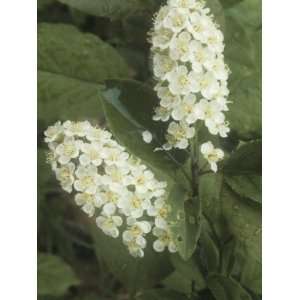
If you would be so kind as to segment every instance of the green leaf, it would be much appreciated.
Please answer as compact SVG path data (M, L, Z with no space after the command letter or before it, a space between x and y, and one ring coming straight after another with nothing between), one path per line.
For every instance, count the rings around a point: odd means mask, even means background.
M261 128L262 130L261 117L262 111L261 104L261 90L259 78L260 77L258 73L243 78L236 86L231 88L230 101L234 102L230 106L230 110L227 114L228 120L230 122L230 126L233 132L237 134L240 139L245 141L250 140L261 138Z
M187 192L182 186L178 184L174 184L171 189L167 202L171 207L170 213L168 217L169 226L178 249L180 256L186 261L192 256L196 248L200 235L200 227L201 223L200 213L201 213L198 199L190 197Z
M262 265L260 259L257 257L252 255L246 248L240 245L235 251L236 261L236 265L238 266L239 272L235 272L233 275L239 278L240 283L256 294L261 295L262 293Z
M252 13L256 13L255 5L248 5L249 1L245 0L229 9L225 10L226 21L225 44L225 59L229 66L232 72L229 78L229 87L230 93L229 100L233 103L230 107L230 110L227 115L233 133L240 139L245 141L261 138L261 46L261 36L259 33L259 22L260 16L256 17L257 21L257 25L255 30L244 20ZM257 0L249 0L254 3Z
M125 146L128 151L144 161L149 166L160 171L161 175L164 173L170 177L174 177L176 171L182 164L186 157L181 151L165 152L167 151L154 151L156 147L161 147L164 140L165 128L161 122L154 122L152 119L153 112L158 103L156 93L149 87L136 81L130 80L111 80L106 82L106 86L107 90L104 94L103 106L106 118L110 129L113 133L115 138L123 145ZM141 137L144 130L150 131L154 138L152 144L146 144Z
M257 202L260 203L262 202L262 184L261 180L262 180L261 176L253 175L243 175L239 176L225 176L225 180L230 187L237 193L242 196Z
M261 141L252 141L254 142L245 143L240 146L224 163L223 171L227 174L237 175L250 174L256 174L260 175L262 170L262 145Z
M201 249L203 249L203 263L206 267L208 273L218 272L220 265L220 252L218 248L218 246L215 239L217 238L213 233L206 222L205 222L202 228L202 231L200 240L199 244L200 244Z
M167 253L156 253L152 248L152 241L149 240L147 247L145 250L145 256L142 258L135 258L130 255L127 248L122 243L122 238L114 239L103 234L100 229L95 226L91 226L91 231L94 242L96 254L100 262L104 262L117 279L131 292L133 293L145 288L150 288L170 274L173 270L172 266L168 258Z
M39 253L38 256L38 295L45 295L60 296L66 293L69 287L80 284L78 279L69 265L64 262L61 258L53 255Z
M154 289L152 290L148 290L144 291L141 295L136 298L138 300L186 300L190 299L183 294L165 289Z
M88 14L101 17L108 17L112 19L116 19L127 16L134 13L139 10L144 9L143 1L137 0L126 0L128 1L120 0L59 0L61 3L66 4L72 7L82 11Z
M37 0L37 7L38 11L45 9L45 8L54 2L54 0Z
M220 0L221 3L224 8L228 8L235 5L240 2L245 1L243 0Z
M178 255L172 255L171 258L172 263L175 268L177 275L178 273L183 280L184 277L184 280L189 282L190 292L192 291L192 287L194 287L194 289L198 291L202 290L206 288L206 283L203 275L197 265L196 261L194 257L192 257L187 261L182 260L182 258Z
M239 4L232 7L226 11L227 15L229 15L233 16L239 20L247 29L248 30L256 30L260 28L261 28L262 18L262 1L260 0L244 0L239 3Z
M248 293L239 283L232 278L228 278L220 275L215 274L208 277L208 284L209 288L214 296L215 296L216 300L252 300L251 296Z
M192 286L193 282L189 279L184 277L180 272L176 271L175 271L162 282L163 286L168 289L174 291L188 295L191 295L192 291Z
M212 238L204 243L203 242L208 231L204 226L202 228L201 241L200 245L206 249L211 258L206 260L211 263L209 269L216 270L218 263L218 250L221 250L223 263L222 268L226 275L234 275L234 278L238 278L243 285L256 292L260 290L261 284L261 209L255 202L247 201L232 191L225 183L221 174L207 174L200 177L200 193L203 209L203 213L207 218L213 230L214 235L209 234L209 237L214 237L218 240L219 248L217 251L214 242L210 248L209 241L213 240ZM231 248L227 244L229 240L234 240L239 246L239 252ZM234 259L234 267L231 266ZM234 258L231 257L234 253Z
M226 30L225 25L226 21L225 20L224 11L222 6L219 0L210 0L206 2L207 7L210 8L211 12L213 15L213 17L217 24L221 26L220 27L223 32Z
M231 234L243 245L244 245L250 255L257 258L258 261L261 262L261 211L260 206L258 206L253 202L245 201L236 194L229 189L225 184L222 190L223 215L226 219L228 228Z
M90 119L99 121L101 118L101 88L100 84L106 79L124 77L128 76L128 67L116 50L92 34L81 33L78 29L70 25L54 24L47 24L45 23L38 26L38 115L40 120L44 122L44 127L48 126L59 119L63 120L70 119Z

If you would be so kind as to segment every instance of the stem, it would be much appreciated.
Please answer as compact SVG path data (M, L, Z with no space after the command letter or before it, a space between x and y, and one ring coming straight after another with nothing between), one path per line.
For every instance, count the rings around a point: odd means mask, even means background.
M162 150L163 151L164 151L167 156L179 167L184 175L188 181L192 184L192 179L189 175L184 169L180 163L166 150L163 147L157 138L155 136L155 139Z

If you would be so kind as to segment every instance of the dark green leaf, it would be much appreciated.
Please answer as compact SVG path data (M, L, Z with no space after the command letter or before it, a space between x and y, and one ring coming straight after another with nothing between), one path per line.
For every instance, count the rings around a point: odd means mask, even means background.
M75 275L70 266L64 262L61 258L56 256L45 254L40 253L38 256L38 295L45 295L60 296L66 293L70 286L79 285L79 280Z
M45 8L54 2L54 0L37 0L37 7L38 11L45 9Z
M207 218L214 234L210 234L211 239L207 239L205 244L204 241L208 231L204 226L202 228L201 241L200 245L204 248L211 249L206 252L211 255L211 259L206 261L212 261L210 269L216 270L218 263L214 263L214 261L218 262L217 255L212 255L221 249L223 260L223 272L228 275L234 275L246 287L256 292L260 291L261 279L261 209L255 202L247 201L233 192L222 180L222 175L218 174L209 174L201 176L200 194L203 207L203 213ZM239 252L226 243L233 239L239 246ZM208 243L215 240L213 239L218 239L219 249L216 250L215 243Z
M96 254L100 262L104 261L107 265L109 269L114 275L128 289L133 292L146 288L151 288L158 282L162 280L170 274L173 270L172 266L166 253L156 253L152 248L152 241L149 241L146 249L144 258L135 258L130 255L127 248L122 243L122 238L114 239L103 234L100 229L93 225L91 231L94 241Z
M244 0L239 3L239 4L232 7L226 11L227 15L229 15L233 16L239 20L247 29L248 30L256 30L260 28L261 27L262 19L262 1L260 0Z
M144 291L141 295L136 298L138 300L186 300L190 299L183 294L165 289L154 289L152 290Z
M224 162L224 167L223 169L225 173L234 175L249 174L261 174L262 164L262 145L261 141L256 141L243 144L234 152L232 154L227 161Z
M252 202L242 201L244 200L234 193L225 185L223 186L222 192L223 214L227 221L227 225L229 230L233 235L241 244L245 246L250 255L257 258L257 261L261 261L261 212L260 208Z
M227 8L233 6L242 1L245 1L243 0L220 0L221 3L224 8Z
M234 102L230 106L230 110L227 115L232 131L237 134L238 137L243 140L250 140L257 139L261 137L261 127L262 129L261 118L262 111L261 104L261 92L259 74L255 72L255 74L243 78L236 86L231 88L230 101Z
M214 296L215 296L216 300L252 300L251 296L248 293L239 283L232 278L228 278L220 275L211 275L208 279L208 284L209 288Z
M177 245L180 256L185 260L188 260L193 254L196 248L197 242L199 240L200 232L200 211L199 202L196 198L192 198L188 196L187 192L178 184L174 184L171 189L171 191L167 201L171 207L171 211L168 217L170 228Z
M202 229L201 237L199 243L202 250L203 248L203 263L205 266L208 273L218 272L220 265L220 251L216 242L216 238L206 222L204 222Z
M183 278L187 281L189 281L189 285L191 289L193 285L195 290L199 291L205 289L206 285L206 283L203 275L198 267L196 263L196 261L193 256L187 261L182 260L181 256L176 255L172 255L171 258L172 263L175 268L176 272Z
M84 12L95 16L106 17L110 18L115 19L126 16L130 14L134 14L136 11L144 8L143 1L137 0L126 0L128 1L120 0L59 0L60 2L68 5Z
M184 277L180 272L176 271L175 271L162 282L163 286L168 289L174 291L188 295L191 295L192 291L192 286L193 282L189 279Z
M115 138L133 154L142 160L152 168L159 170L159 176L165 173L171 177L174 177L176 169L179 168L186 157L181 151L176 151L168 153L164 151L154 152L155 148L160 147L164 141L165 127L159 122L154 122L152 119L153 112L158 103L157 97L155 93L151 88L136 81L130 80L112 80L106 82L107 91L104 94L104 98L103 105L105 114L110 128L113 133ZM149 130L153 135L154 141L150 144L146 144L141 137L144 130Z
M224 177L229 186L237 193L243 197L245 197L257 202L260 203L262 202L262 185L261 176L253 175L230 176L229 175Z
M92 34L84 34L74 27L70 25L54 24L40 24L38 27L38 113L39 119L43 121L45 127L58 120L75 119L90 119L99 121L101 118L101 88L100 84L104 79L124 77L128 76L128 67L116 50Z

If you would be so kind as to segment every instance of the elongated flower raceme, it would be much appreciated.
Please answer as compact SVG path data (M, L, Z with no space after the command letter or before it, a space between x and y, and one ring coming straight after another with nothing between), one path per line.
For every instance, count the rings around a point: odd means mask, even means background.
M214 21L209 9L205 7L205 2L197 0L168 0L167 5L161 7L154 20L154 26L151 36L154 74L157 81L155 89L160 100L160 104L156 109L153 119L157 121L169 122L164 149L169 150L173 148L186 149L189 144L189 140L195 136L195 123L199 120L203 121L211 134L226 137L229 131L228 123L225 119L224 112L228 110L227 99L229 92L227 85L229 69L224 62L224 39L219 27Z
M69 193L74 193L75 201L90 218L97 214L96 224L106 235L116 238L122 233L122 238L130 253L136 257L143 257L147 242L146 237L151 231L156 238L153 247L158 253L167 249L171 252L177 251L168 227L167 218L170 208L165 201L167 184L157 180L151 171L137 159L127 153L124 148L117 143L108 131L94 127L88 122L75 122L67 121L63 123L58 122L45 131L45 141L48 145L50 150L48 160L62 188Z

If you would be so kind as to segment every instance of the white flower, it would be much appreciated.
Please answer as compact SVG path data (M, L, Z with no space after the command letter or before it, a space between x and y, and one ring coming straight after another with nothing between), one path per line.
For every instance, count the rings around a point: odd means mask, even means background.
M134 185L137 192L140 193L145 193L149 190L151 190L154 188L155 184L154 174L149 170L146 169L136 168L132 170L132 179L131 184L133 184Z
M111 140L112 134L107 131L96 127L92 127L92 126L87 130L86 134L86 138L91 142L95 142L94 141L100 142L103 144L107 143Z
M101 145L102 144L96 143L91 143L93 144L87 143L85 143L81 145L81 150L83 153L79 158L80 163L84 166L91 164L92 164L98 167L99 166L102 164Z
M170 75L170 85L169 87L171 92L175 95L186 95L190 93L191 91L191 81L188 70L186 66L178 66Z
M101 184L101 177L98 173L97 167L92 165L88 165L90 166L79 166L76 171L75 173L77 177L76 181L75 179L74 187L76 191L83 192L90 194L95 194L98 186Z
M167 225L163 219L164 209L155 203L155 217L149 217L147 213L157 199L165 199L167 183L156 179L153 172L137 158L129 155L122 146L116 142L108 131L91 126L88 122L79 123L86 128L85 136L81 132L81 126L74 126L74 122L68 121L64 127L57 123L48 130L46 137L50 151L48 161L52 166L63 189L70 193L75 189L75 202L89 217L93 217L98 209L100 214L96 219L97 226L106 234L116 239L120 234L120 227L123 222L122 218L126 217L128 227L122 234L123 240L129 251L135 257L143 257L145 248L147 244L146 235L151 232L152 223L162 226ZM68 131L71 136L66 136L65 131ZM148 136L144 133L147 141Z
M167 145L171 145L176 148L182 149L186 149L188 146L188 139L192 138L195 134L195 130L193 127L189 127L189 125L183 122L179 123L173 122L169 124L168 131L167 139L169 144ZM166 146L168 150L168 148L170 147Z
M208 32L207 39L207 45L210 49L212 51L218 54L221 54L224 50L224 37L221 31L215 28L213 28Z
M86 121L82 122L77 122L67 121L63 123L64 131L64 132L66 136L71 137L75 136L84 137L91 126L89 122Z
M155 110L155 115L153 116L153 120L157 121L161 120L161 121L165 122L169 120L171 114L169 109L168 109L164 107L157 107Z
M112 191L109 187L105 186L101 188L103 189L99 192L99 197L101 200L103 204L103 205L102 209L105 215L111 215L115 214L116 210L121 207L120 203L121 203L123 196L122 194Z
M136 219L141 218L143 215L145 210L147 210L151 205L150 199L147 198L147 194L146 196L135 192L130 192L125 196L120 203L120 207L123 211L126 216L135 218Z
M191 57L190 45L191 37L192 39L191 34L185 31L183 31L177 37L173 39L170 45L170 57L171 57L173 61L179 60L183 62L185 62L189 61ZM169 82L171 79L170 74L169 76Z
M165 203L164 199L158 199L154 202L154 206L149 207L149 208L147 211L148 215L154 217L155 217L155 226L159 228L166 229L168 225L166 219L168 215L170 210L170 206Z
M142 135L144 142L148 144L151 143L153 137L152 136L151 132L147 131L144 131L142 134Z
M193 35L195 39L200 41L204 43L206 43L210 35L210 30L213 26L211 18L208 16L199 14L198 12L193 12L190 16L188 25L188 29Z
M195 108L197 98L194 94L190 94L185 96L180 104L174 109L172 113L172 117L177 121L180 121L184 119L188 124L192 124L196 122L198 118L197 111Z
M96 207L100 208L102 205L103 204L100 198L95 195L90 194L86 193L79 193L75 195L75 202L78 206L82 206L82 210L90 217L94 216Z
M162 107L168 111L173 108L180 104L181 100L180 96L174 96L171 92L168 87L158 87L157 90L157 94L160 99L161 99L160 104Z
M124 244L128 247L129 251L133 256L138 257L143 257L144 253L143 249L145 248L147 243L145 238L143 237L150 232L151 232L151 225L149 222L145 221L137 221L133 218L128 218L126 223L130 226L129 227L126 231L124 231L122 236Z
M153 47L162 49L163 50L168 48L174 36L174 32L169 29L165 28L161 28L155 32L155 35L153 35L152 40Z
M167 230L156 227L154 227L153 230L153 235L157 237L158 239L153 243L153 247L155 251L160 252L162 252L166 249L164 248L168 248L169 252L173 253L177 252L177 248L172 238L170 231L167 228Z
M71 160L78 157L79 155L82 142L82 141L75 140L73 137L65 137L63 143L59 144L56 149L55 151L58 156L58 162L62 164L66 164L70 162L70 160Z
M192 72L190 78L191 78L190 83L190 88L193 93L197 93L201 92L202 96L207 99L211 99L217 94L220 87L220 85L216 78L213 74L212 72L200 73L198 73Z
M217 125L219 124L223 124L225 119L225 115L221 112L220 107L216 101L208 101L204 99L203 98L197 106L197 114L199 117L199 119L204 120L206 125L209 130L211 134L218 134L218 130L216 130Z
M217 172L218 169L217 164L220 161L224 158L224 152L220 149L216 149L211 142L207 142L207 143L202 144L200 148L201 152L210 165L211 169L213 172Z
M176 8L172 8L164 20L163 23L166 28L170 29L174 32L177 33L181 31L187 26L188 18L188 10L184 9Z
M190 44L191 54L191 61L193 70L198 73L202 73L204 72L204 68L208 68L208 67L213 65L214 60L215 56L213 52L209 50L209 48L203 45L201 42L193 40Z
M73 188L72 187L73 184L75 179L74 176L75 166L73 163L69 163L59 168L56 168L55 172L57 180L59 180L61 185L64 190L70 193L71 193Z
M129 155L126 151L125 153L122 148L114 147L104 147L102 150L102 156L105 161L106 165L111 166L117 166L122 168L122 167L126 166Z
M51 143L57 141L63 133L63 128L60 121L58 121L52 126L48 127L46 131L44 133L46 137L45 140L46 143Z
M169 6L173 7L182 8L188 8L186 9L190 8L191 9L195 7L196 5L196 0L169 0L168 2Z
M171 9L171 8L167 6L163 6L156 15L155 17L154 24L155 29L157 30L163 27L164 23L163 25L164 18L165 19L169 13Z
M176 64L170 57L166 55L162 55L158 53L156 53L153 58L154 75L158 78L164 80L169 78L170 74L176 66Z
M119 231L118 227L120 227L123 223L123 221L121 217L119 216L110 216L102 215L96 218L96 223L97 225L105 234L114 238L117 238L119 235Z
M188 147L189 141L194 135L193 125L199 120L204 120L199 117L199 102L203 98L219 104L219 112L228 111L228 99L229 91L227 87L227 83L230 72L224 61L224 37L218 26L214 21L209 9L205 7L205 1L189 0L169 0L166 5L161 8L154 21L154 29L152 33L152 44L154 73L157 81L155 89L160 100L159 106L155 108L154 121L170 122L166 136L167 141L162 147L155 150L170 150L174 148L184 149ZM224 114L220 114L221 118L214 118L213 123L210 118L204 119L211 134L218 134L223 137L227 136L229 129ZM173 120L184 124L173 125ZM187 136L181 134L186 130Z
M102 177L102 180L101 178L103 184L109 186L109 187L112 191L120 193L124 191L124 187L129 185L131 181L131 176L127 175L129 174L129 168L126 166L122 168L112 165L110 166L106 166L105 169L105 173Z

